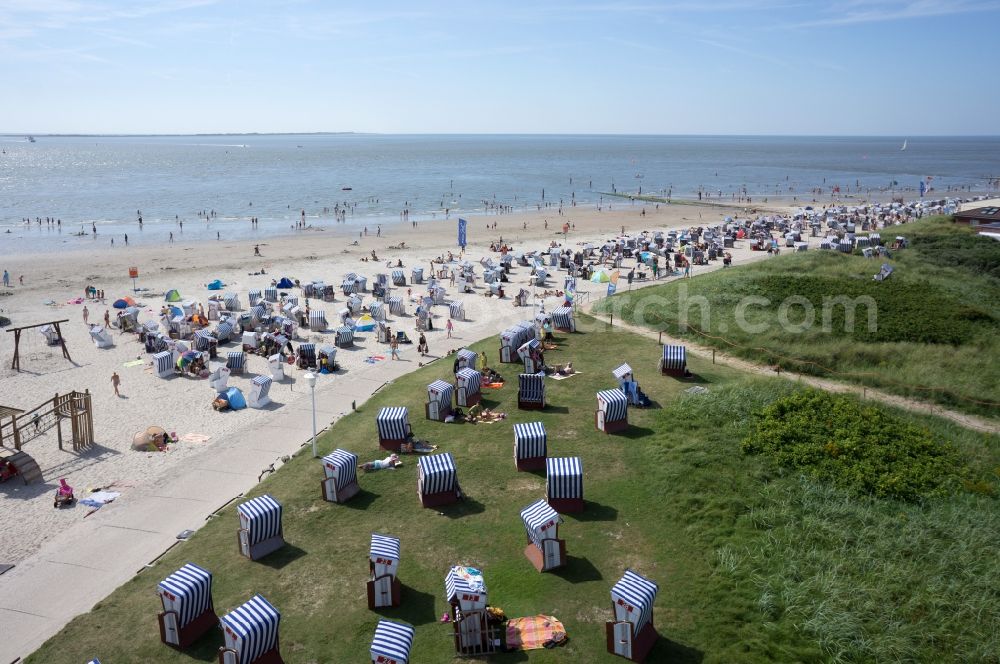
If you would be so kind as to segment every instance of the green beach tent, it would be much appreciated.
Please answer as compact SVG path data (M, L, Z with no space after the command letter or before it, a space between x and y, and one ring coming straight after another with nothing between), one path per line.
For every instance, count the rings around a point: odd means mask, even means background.
M175 289L171 289L167 291L165 297L165 301L170 302L177 302L182 300L181 294Z

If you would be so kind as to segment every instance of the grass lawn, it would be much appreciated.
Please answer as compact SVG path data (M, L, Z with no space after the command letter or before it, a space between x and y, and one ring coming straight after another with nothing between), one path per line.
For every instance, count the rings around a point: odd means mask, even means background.
M26 660L32 664L78 664L96 656L108 663L212 661L223 638L214 630L188 653L177 653L158 642L156 582L188 560L213 571L215 607L220 615L259 591L282 612L281 648L288 663L366 663L371 636L379 615L411 622L417 629L411 662L450 662L454 655L450 626L436 622L445 610L443 579L451 564L470 564L483 570L491 602L512 617L545 613L563 620L571 641L561 649L494 655L496 662L615 662L605 649L604 622L610 615L609 589L628 566L660 582L655 621L661 636L649 662L698 662L872 660L934 660L995 661L1000 650L1000 562L994 551L1000 535L998 500L987 491L909 503L858 496L780 468L761 456L745 456L739 449L755 411L797 389L783 380L749 378L734 370L692 359L695 378L684 382L655 374L659 349L651 340L606 328L561 338L561 348L546 355L551 364L571 359L582 374L561 382L547 381L549 407L543 413L516 410L516 365L499 365L509 382L501 391L487 391L488 405L508 413L509 419L498 424L444 425L422 419L426 383L451 376L448 358L398 380L323 435L321 453L343 446L366 460L380 458L373 416L382 405L408 405L415 434L454 453L466 502L439 511L418 507L415 458L407 455L403 468L359 476L363 492L345 506L326 503L319 498L320 464L303 452L253 492L271 494L284 504L286 548L257 563L237 554L235 508L228 508L195 535L67 627ZM517 512L544 494L543 473L516 473L512 457L512 422L545 421L551 456L582 456L586 512L567 516L559 534L567 540L568 567L539 575L522 554L526 540ZM631 430L609 437L593 430L594 392L614 385L610 370L625 360L635 368L639 382L659 407L630 411ZM392 533L402 539L402 607L369 612L365 600L370 532ZM995 486L1000 465L999 441L933 419L906 417L949 441ZM496 338L472 347L496 358ZM682 391L696 382L709 388L708 395L687 395Z
M897 233L910 239L913 247L892 253L893 276L881 284L872 279L883 261L829 251L784 254L772 259L629 293L620 293L599 303L598 307L615 315L762 363L873 387L993 418L1000 414L1000 243L952 224L948 218L934 218L881 231L888 244ZM825 298L871 298L876 307L857 306L854 326L845 326L845 306L828 306L830 326L822 325ZM759 298L741 311L748 326L740 324L740 304L748 298ZM685 310L688 324L712 337L679 327ZM805 329L797 329L807 318L811 306L815 323ZM875 329L868 329L869 311L877 311ZM779 324L784 315L793 327ZM782 311L783 301L791 305Z

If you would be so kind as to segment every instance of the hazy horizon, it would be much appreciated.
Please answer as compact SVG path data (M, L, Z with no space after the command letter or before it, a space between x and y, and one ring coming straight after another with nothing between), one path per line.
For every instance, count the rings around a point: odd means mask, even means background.
M607 136L637 137L646 136L669 137L711 137L730 138L749 137L772 138L981 138L997 138L1000 133L971 134L845 134L741 133L671 133L587 132L400 132L319 130L315 131L275 131L199 132L178 133L174 132L103 133L44 131L0 131L0 137L9 138L37 137L66 138L78 137L113 138L144 137L225 136L306 136L331 135L435 136L592 136L596 137Z

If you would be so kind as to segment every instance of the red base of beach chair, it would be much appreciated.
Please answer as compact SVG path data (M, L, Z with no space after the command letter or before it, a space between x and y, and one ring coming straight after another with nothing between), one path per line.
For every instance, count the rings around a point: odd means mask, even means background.
M629 426L627 418L614 421L608 421L602 418L599 410L595 414L595 428L607 434L617 433L626 430Z
M325 501L339 503L343 503L354 497L360 490L360 488L357 482L353 482L338 491L335 485L335 480L331 479L325 479L321 481L321 495Z
M661 374L664 375L682 378L689 375L689 374L685 367L684 369L661 369Z
M631 648L631 656L619 655L628 660L639 663L644 662L646 658L658 639L658 634L650 620L638 634L632 637ZM619 654L616 645L614 633L614 627L619 623L610 621L606 623L606 633L607 649L610 654Z
M544 470L546 467L546 456L539 457L519 458L515 457L515 463L517 471L529 471Z
M383 450L395 452L399 452L403 443L405 443L406 439L385 439L379 438L379 447Z
M178 644L170 643L167 639L165 618L166 612L159 613L158 618L161 642L178 650L182 650L188 647L203 636L206 632L214 628L219 624L219 620L213 608L209 608L187 625L177 630Z
M390 586L390 593L389 604L386 606L396 607L400 606L401 598L401 584L398 577L392 580ZM368 606L369 610L375 610L379 608L385 608L376 605L376 587L377 583L374 579L367 582L367 592Z
M558 561L546 567L546 563L543 552L530 541L524 550L524 554L532 564L538 572L544 572L564 566L566 562L566 549L564 540L557 540L559 548Z
M426 508L440 506L454 503L459 500L458 492L454 490L431 494L420 494L421 505Z
M452 414L452 410L450 407L445 409L438 409L438 417L436 418L431 417L430 406L432 405L429 403L425 403L425 416L428 420L435 421L443 422L445 418Z
M547 498L547 504L560 514L584 512L584 500L581 498Z
M480 404L481 400L481 393L474 394L476 395L467 396L461 401L456 398L457 404L458 406L463 407L470 408ZM456 395L458 394L458 390L456 388Z
M541 410L545 408L545 402L529 401L525 401L520 398L518 400L518 409L523 410Z

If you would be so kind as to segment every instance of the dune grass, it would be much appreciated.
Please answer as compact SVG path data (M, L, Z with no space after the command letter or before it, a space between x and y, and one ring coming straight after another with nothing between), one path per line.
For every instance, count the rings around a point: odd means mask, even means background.
M629 293L620 293L597 304L600 311L720 349L757 362L877 388L993 418L1000 414L1000 257L1000 243L952 225L948 218L934 218L885 231L882 235L903 234L912 240L912 248L895 252L889 262L896 268L890 279L880 283L871 278L882 262L828 251L784 254L772 259Z
M621 662L605 652L604 624L610 613L609 588L629 566L660 582L655 621L661 636L650 662L701 662L955 659L988 661L1000 651L1000 562L994 554L1000 531L996 497L967 493L907 503L860 496L802 476L740 449L754 414L797 389L786 381L748 377L733 370L694 359L695 378L684 382L655 374L658 346L633 334L591 326L590 332L568 336L545 359L556 363L571 358L581 375L547 385L550 407L541 414L516 410L516 366L500 365L508 386L486 395L490 406L509 413L507 421L488 425L443 425L422 419L425 384L450 373L451 363L445 359L394 382L323 435L322 452L341 446L369 459L378 457L373 414L383 405L407 405L416 434L454 453L467 502L437 511L418 507L415 458L406 456L403 468L359 477L364 492L343 506L319 500L320 464L301 453L252 493L271 493L284 504L287 547L258 563L237 555L235 509L227 508L199 532L71 624L26 660L32 664L77 664L97 655L107 662L212 662L222 636L213 632L188 653L176 653L158 642L156 582L187 560L213 571L215 605L220 614L259 591L282 611L281 643L286 662L363 662L379 615L405 620L418 627L412 662L448 662L454 658L449 626L436 622L444 611L443 578L449 565L463 563L482 568L492 601L510 616L550 613L565 622L571 641L561 649L494 655L495 662ZM550 455L583 457L587 512L567 518L560 535L566 539L570 565L555 573L537 574L522 554L525 540L517 511L543 495L544 475L514 471L511 424L536 419L547 424ZM631 428L626 435L607 436L593 430L594 392L614 384L609 370L627 360L658 407L630 413ZM403 599L400 609L371 612L366 608L367 544L372 530L401 536ZM977 470L1000 468L999 442L930 418L913 419L937 439L946 440ZM708 395L688 395L683 390L695 383L709 387ZM472 347L496 355L496 338Z

